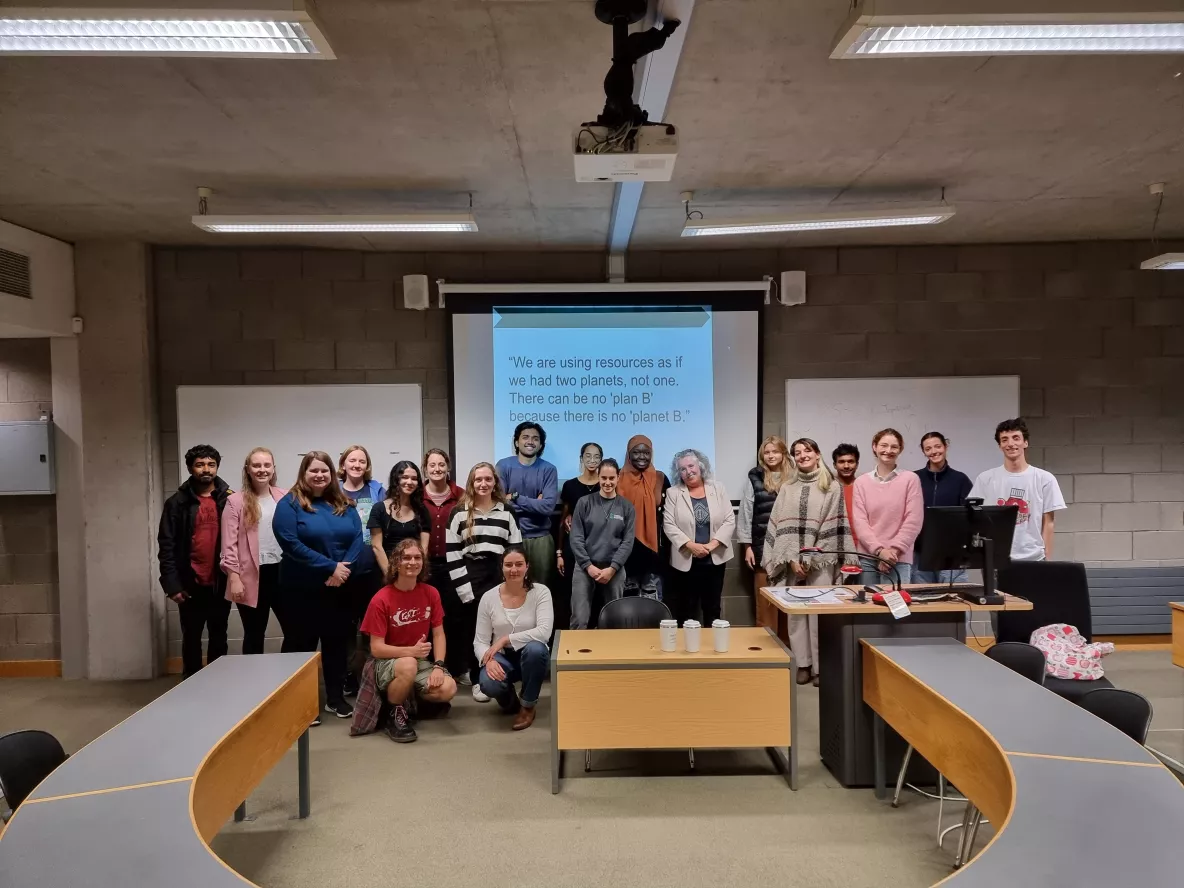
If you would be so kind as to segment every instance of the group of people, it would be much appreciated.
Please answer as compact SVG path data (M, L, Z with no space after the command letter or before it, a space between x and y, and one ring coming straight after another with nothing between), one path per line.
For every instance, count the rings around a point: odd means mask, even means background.
M860 451L856 445L841 443L831 452L832 469L825 464L817 442L801 437L788 446L779 436L766 438L759 449L757 466L750 470L741 499L736 539L745 546L744 559L754 573L758 623L776 627L777 609L759 595L759 587L771 585L827 586L843 582L839 572L846 565L859 568L859 584L890 582L951 583L966 581L962 570L926 571L913 566L927 507L961 505L974 496L988 505L1018 505L1017 525L1010 555L1013 560L1041 560L1051 557L1055 512L1066 507L1055 476L1026 462L1030 434L1022 417L999 422L994 436L1004 458L1001 466L982 472L974 482L947 463L948 439L938 431L926 432L918 443L928 462L922 469L903 473L896 464L905 445L903 435L891 427L878 431L872 438L874 470L859 476ZM790 646L798 663L797 683L818 682L818 617L791 616L788 622Z
M653 465L653 444L642 434L629 439L623 466L590 441L580 449L581 473L559 487L556 467L543 459L547 432L535 422L521 422L514 432L512 457L472 466L463 489L453 482L450 457L440 448L427 451L422 466L401 460L391 470L386 487L374 479L367 448L350 445L336 460L320 450L304 455L291 490L277 486L274 455L261 446L246 455L237 492L218 476L221 457L209 444L192 447L184 457L191 477L165 503L158 536L161 585L180 610L183 674L189 677L203 666L201 634L208 631L207 662L227 653L227 620L232 602L242 615L244 654L261 653L271 611L280 622L284 652L321 650L328 713L353 720L353 733L373 731L386 710L385 731L397 742L413 741L415 719L446 715L458 685L469 685L477 702L496 701L518 731L532 724L556 628L594 628L600 606L631 593L666 600L678 620L720 618L725 566L739 542L757 584L835 584L840 566L863 564L862 582L957 579L910 570L925 506L961 504L969 494L1021 506L1013 558L1045 557L1051 551L1053 510L1065 507L1053 476L1026 464L1027 428L1020 419L1002 422L995 433L1006 462L974 482L947 465L945 436L931 431L920 442L929 464L914 474L896 469L904 438L891 428L874 435L875 470L857 478L860 453L855 445L839 444L828 468L815 441L765 438L743 490L738 516L705 455L692 447L675 454L669 476ZM817 618L790 620L790 644L799 663L798 682L817 681ZM757 593L758 620L768 626L772 619Z

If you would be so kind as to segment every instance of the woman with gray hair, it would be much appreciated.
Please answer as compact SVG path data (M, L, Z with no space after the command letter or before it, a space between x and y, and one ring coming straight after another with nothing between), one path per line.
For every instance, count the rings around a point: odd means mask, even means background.
M696 618L701 607L703 623L707 626L720 617L725 564L733 557L732 543L735 527L735 517L730 500L722 484L714 480L709 460L697 449L685 449L674 455L671 475L677 482L666 492L663 529L671 544L671 583L675 615L680 622Z

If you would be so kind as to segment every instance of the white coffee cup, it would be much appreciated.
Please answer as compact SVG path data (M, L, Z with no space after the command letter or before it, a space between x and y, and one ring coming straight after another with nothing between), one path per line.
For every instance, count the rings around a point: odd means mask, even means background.
M676 620L672 619L669 619L660 621L660 638L661 650L665 652L674 652L677 648L677 631L678 625Z
M692 653L700 651L700 640L701 626L699 622L695 620L688 620L683 623L684 642L686 651Z
M729 636L730 622L721 619L717 619L712 623L714 650L717 652L727 652L729 648Z

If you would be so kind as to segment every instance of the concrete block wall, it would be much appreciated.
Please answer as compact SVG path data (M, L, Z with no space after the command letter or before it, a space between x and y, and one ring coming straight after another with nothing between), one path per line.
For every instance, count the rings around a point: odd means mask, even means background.
M56 557L57 540L54 496L0 496L0 660L55 659L59 656L58 597ZM35 420L51 408L50 383L50 349L48 339L0 339L0 420Z
M1145 243L1094 243L646 252L628 255L627 278L638 281L750 280L792 269L807 271L807 304L765 308L762 432L793 435L785 428L784 379L794 377L1020 374L1022 411L1032 428L1031 461L1056 473L1071 507L1059 517L1055 556L1092 564L1160 565L1184 563L1184 396L1177 380L1184 375L1184 274L1140 272L1137 263L1150 254ZM418 313L402 309L401 276L412 272L459 282L603 282L605 257L599 253L362 253L341 251L160 249L154 255L160 355L160 407L167 480L176 478L175 386L179 383L419 382L424 385L426 446L447 446L449 417L446 314L436 309ZM752 619L745 573L733 567L726 586L725 615L737 622Z

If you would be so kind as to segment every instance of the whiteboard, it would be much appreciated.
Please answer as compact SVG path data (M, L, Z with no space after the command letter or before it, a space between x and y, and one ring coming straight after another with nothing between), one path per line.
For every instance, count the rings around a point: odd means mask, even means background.
M963 377L868 379L786 379L787 442L803 436L817 441L829 466L833 449L841 442L855 444L860 450L860 475L874 468L871 437L882 428L893 427L906 438L899 465L907 470L921 469L927 462L920 449L920 437L928 431L937 431L949 438L948 464L974 479L978 473L1002 463L1002 457L993 437L996 425L1002 420L1019 416L1019 376Z
M238 386L177 386L179 484L188 477L183 454L192 446L203 443L213 445L223 457L219 475L235 489L241 486L241 468L247 454L256 446L268 447L275 456L279 487L291 488L304 453L322 449L336 460L343 449L352 444L365 445L371 456L374 478L385 486L392 466L403 458L419 463L423 453L421 387L417 384L378 384L370 385Z

